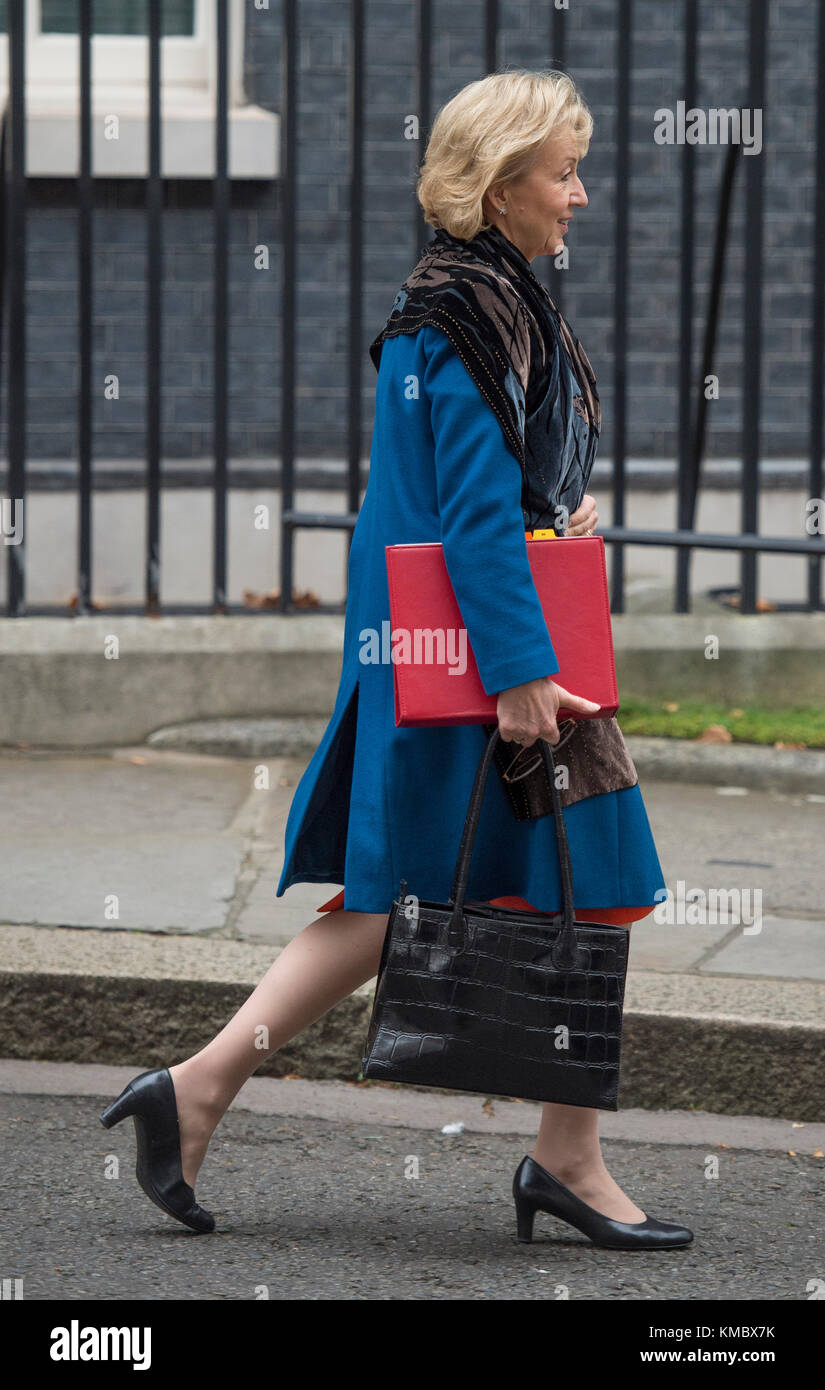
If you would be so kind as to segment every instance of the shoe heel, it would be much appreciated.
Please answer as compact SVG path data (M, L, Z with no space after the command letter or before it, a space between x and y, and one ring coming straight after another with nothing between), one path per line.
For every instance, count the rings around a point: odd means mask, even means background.
M126 1090L109 1105L99 1117L101 1123L108 1129L112 1127L128 1116L134 1114L136 1109L136 1097L129 1086Z
M536 1207L534 1203L524 1198L516 1197L515 1201L517 1222L517 1233L518 1241L522 1243L531 1243L533 1238L533 1229Z

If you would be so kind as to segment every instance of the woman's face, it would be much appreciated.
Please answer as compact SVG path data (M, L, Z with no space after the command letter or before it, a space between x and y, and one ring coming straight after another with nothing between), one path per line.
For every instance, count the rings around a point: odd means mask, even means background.
M542 254L556 254L564 248L563 238L576 209L587 207L588 198L578 173L578 147L572 132L548 136L529 172L506 184L495 185L485 194L483 205L486 217L517 245L529 261ZM506 209L505 215L500 213L501 206Z

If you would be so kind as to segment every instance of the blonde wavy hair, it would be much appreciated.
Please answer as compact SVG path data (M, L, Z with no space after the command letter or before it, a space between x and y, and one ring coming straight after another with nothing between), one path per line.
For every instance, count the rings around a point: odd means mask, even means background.
M490 74L463 87L436 115L415 189L427 223L466 241L488 226L482 207L483 194L495 183L506 183L528 172L547 136L570 132L577 142L580 160L588 151L594 119L570 76L556 70L538 71L520 69Z

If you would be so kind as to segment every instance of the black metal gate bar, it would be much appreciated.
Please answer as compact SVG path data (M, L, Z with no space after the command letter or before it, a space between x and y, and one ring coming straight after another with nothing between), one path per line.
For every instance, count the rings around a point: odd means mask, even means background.
M565 20L567 12L551 5L549 32L550 55L549 68L564 71L565 67L566 40L566 31ZM553 301L559 310L564 314L564 273L557 268L553 257L542 258L538 276L546 286Z
M499 7L498 0L486 0L485 13L485 34L484 53L485 75L496 71L498 66L499 44Z
M92 0L79 0L79 90L80 94L77 240L79 393L78 400L78 541L77 612L86 615L92 611L92 428L93 391L92 355L93 347L93 263L92 259L94 190L92 162L92 119L91 98L93 77L91 55L92 17Z
M364 64L364 21L365 0L351 0L351 53L349 84L349 203L348 246L349 263L348 310L349 327L348 338L348 514L358 513L360 503L362 351L363 216Z
M215 612L226 612L227 564L227 461L228 335L228 233L230 198L228 171L228 21L227 0L216 0L216 32L217 36L216 83L215 172L213 189L214 265L214 516L213 608Z
M704 388L705 381L713 372L718 326L721 310L729 227L736 171L740 161L740 144L732 143L727 150L718 199L707 306L696 404L695 419L691 439L687 503L683 526L691 527L695 525L696 502L701 482L701 461L703 456L709 404Z
M297 173L297 0L283 0L283 17L281 63L281 168L282 288L281 342L282 365L281 380L281 488L279 611L292 612L294 474L295 448L295 361Z
M22 528L21 543L7 545L8 569L7 610L9 616L22 616L25 611L25 562L27 523L26 512L26 309L25 304L27 187L26 183L25 98L25 17L22 5L8 6L8 43L10 98L10 168L7 180L8 212L7 253L7 282L9 287L8 384L8 483L10 503Z
M293 536L296 529L332 529L348 531L350 541L360 505L361 393L361 342L363 198L364 56L364 18L365 0L350 0L350 71L348 111L349 185L348 346L348 511L339 515L296 511L294 505L294 442L290 444L289 464L285 457L282 467L282 581L279 607L281 611L295 611L292 595L293 573ZM294 61L296 36L294 17L286 6L285 17L292 25L288 39L285 22L284 50L285 58L284 92L290 86L293 104L296 98ZM290 127L286 143L293 156L293 171L290 181L293 198L296 184L294 173L295 133ZM291 379L290 440L294 421L294 375ZM285 214L284 232L286 252L287 238L295 238L294 220L287 226ZM343 611L344 603L320 605L321 611ZM290 314L285 296L284 315ZM289 196L285 179L285 199Z
M161 156L160 50L161 18L160 0L150 0L148 17L149 69L149 98L148 163L146 193L147 235L147 337L146 387L147 418L146 423L147 479L145 600L147 614L157 614L160 609L160 468L162 413L161 385L162 324L161 319L162 241L161 219L163 200Z
M757 554L762 551L768 553L805 555L825 557L825 540L767 536L763 534L732 534L699 532L692 530L655 531L621 527L609 526L599 528L598 534L608 543L623 543L656 546L738 551L744 554Z
M416 177L423 159L430 133L431 117L432 8L432 0L418 0L417 9L416 54L416 110L418 121L418 143L414 146L417 151ZM425 221L421 204L413 191L414 209L414 231L413 264L417 263L419 256L433 230Z
M677 515L679 528L688 529L694 524L694 505L699 481L693 466L699 462L691 449L692 407L693 321L694 304L695 156L694 147L686 142L682 149L681 180L680 277L678 403L678 475L677 480L678 494ZM698 22L698 0L685 0L683 18L683 95L687 111L695 106L697 92ZM678 612L690 612L690 549L676 550L675 607Z
M617 38L617 85L615 215L615 253L616 275L614 299L613 497L613 526L621 528L625 522L626 392L628 257L629 252L628 229L630 182L630 97L633 8L631 0L619 0ZM624 552L621 543L616 543L611 554L611 612L625 612L625 581Z
M741 525L744 533L755 533L758 529L760 416L760 391L762 348L763 218L764 156L760 155L746 159L744 295L742 466L742 492ZM767 0L750 0L749 29L749 74L747 100L751 109L764 109L767 17ZM757 553L743 551L741 558L741 612L748 613L756 612L758 561Z
M815 71L820 76L817 85L815 185L814 190L815 207L814 226L810 381L810 426L809 499L822 499L825 486L823 479L823 381L825 377L825 82L821 79L825 69L825 7L821 3L818 9L817 61ZM807 562L807 602L812 611L822 607L821 589L822 559L812 555Z

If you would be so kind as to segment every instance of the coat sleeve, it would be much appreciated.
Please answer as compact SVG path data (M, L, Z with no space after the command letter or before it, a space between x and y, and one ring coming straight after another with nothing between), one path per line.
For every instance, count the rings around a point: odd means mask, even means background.
M444 332L432 324L421 329L426 362L424 388L430 404L441 534L446 565L485 692L489 695L560 670L529 566L521 501L522 474L518 460L507 447L496 416Z

